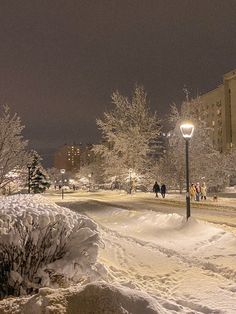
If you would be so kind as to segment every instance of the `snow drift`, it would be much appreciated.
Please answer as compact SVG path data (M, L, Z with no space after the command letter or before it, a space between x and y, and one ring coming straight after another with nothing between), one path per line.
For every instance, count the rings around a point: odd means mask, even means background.
M88 282L92 279L97 278L98 267L101 267L96 262L100 240L96 224L89 218L52 203L41 196L35 195L17 195L8 197L2 197L0 205L0 298L9 295L22 295L36 291L40 287L46 286L51 287L67 286L69 282Z
M37 295L29 298L19 299L8 299L0 302L0 309L2 314L6 314L13 309L15 314L20 313L34 314L53 313L60 314L64 313L89 314L93 313L100 314L108 313L121 314L133 313L138 314L163 314L168 313L156 300L145 293L116 285L112 285L105 283L96 283L88 284L82 287L71 287L67 289L56 289L42 288Z

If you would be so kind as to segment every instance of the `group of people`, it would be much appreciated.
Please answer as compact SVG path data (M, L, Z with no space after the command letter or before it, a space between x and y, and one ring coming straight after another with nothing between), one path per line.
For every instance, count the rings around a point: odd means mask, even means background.
M189 190L191 200L200 201L200 199L203 200L203 199L206 200L207 194L207 188L205 182L203 182L200 186L200 184L198 181L196 184L192 183Z
M189 190L191 200L199 201L204 199L205 201L207 197L207 189L206 184L204 181L200 186L200 183L198 181L196 184L192 183ZM153 187L153 192L154 192L156 197L158 197L158 193L160 193L163 198L165 198L166 192L166 186L165 184L161 184L161 187L156 181Z
M162 197L165 198L166 192L166 185L164 184L163 183L160 188L160 185L156 182L158 181L156 181L153 187L153 191L156 195L156 197L158 197L158 193L161 193Z

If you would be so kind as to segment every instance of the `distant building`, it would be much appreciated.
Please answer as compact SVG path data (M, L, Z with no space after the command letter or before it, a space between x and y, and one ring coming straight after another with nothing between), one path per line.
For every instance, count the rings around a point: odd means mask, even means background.
M236 69L223 76L223 83L215 89L206 93L201 95L202 106L199 110L199 116L201 112L206 112L206 121L208 125L213 128L212 137L213 144L216 149L222 152L231 149L232 147L236 147Z
M74 145L69 145L65 144L64 146L60 147L56 153L54 155L54 167L58 169L65 169L68 171L72 171L80 168L80 146L73 144Z

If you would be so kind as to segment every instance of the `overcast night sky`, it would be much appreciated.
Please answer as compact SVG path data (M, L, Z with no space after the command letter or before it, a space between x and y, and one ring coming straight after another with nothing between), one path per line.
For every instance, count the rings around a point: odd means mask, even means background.
M152 109L159 111L161 118L167 113L172 102L180 102L184 96L182 90L185 85L193 95L197 92L202 93L214 88L221 83L223 74L236 68L236 1L223 0L136 0L128 1L98 0L94 1L50 0L26 0L20 1L0 0L0 102L9 104L13 111L17 111L26 127L23 135L30 140L30 146L38 150L47 162L51 157L52 153L60 145L73 142L92 143L100 139L95 120L109 107L111 92L118 89L122 94L129 94L136 83L143 85L150 99Z

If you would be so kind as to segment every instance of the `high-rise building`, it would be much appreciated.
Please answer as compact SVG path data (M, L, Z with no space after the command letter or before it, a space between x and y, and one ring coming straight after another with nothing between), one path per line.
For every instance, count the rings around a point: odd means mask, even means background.
M65 144L64 146L60 147L56 153L54 155L54 167L58 169L65 169L68 171L72 171L80 168L80 148L78 145L72 144L74 145L69 145Z
M201 102L202 100L201 108L199 108L199 113L204 112L206 117L206 121L208 125L213 129L212 135L212 139L214 147L220 151L226 151L233 147L236 147L236 69L223 76L223 83L215 89L206 93L201 95Z

